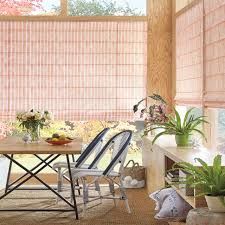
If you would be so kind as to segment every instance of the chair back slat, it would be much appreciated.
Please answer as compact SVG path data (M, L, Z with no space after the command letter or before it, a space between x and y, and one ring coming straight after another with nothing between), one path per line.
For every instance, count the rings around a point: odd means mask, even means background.
M131 140L132 135L132 131L128 130L126 130L117 134L110 139L103 147L99 153L93 161L88 168L90 169L93 168L97 167L97 166L99 162L103 157L107 151L113 147L112 158L111 156L111 161L105 170L109 171L111 166L114 165L112 169L113 169L118 162L118 161L124 161L126 156L126 151L128 150L127 146L128 146ZM125 156L123 160L123 157L121 156Z
M120 172L122 172L123 167L127 154L131 140L132 136L132 131L128 130L121 132L119 136L120 140L116 143L115 141L115 145L114 147L112 156L111 161L103 173L104 176L106 176L114 169L117 164L120 164L119 171Z
M109 130L109 128L105 128L95 137L87 147L81 154L77 160L76 163L75 167L77 168L81 167L84 163L95 150L97 156L99 153L103 143L103 139L106 134Z

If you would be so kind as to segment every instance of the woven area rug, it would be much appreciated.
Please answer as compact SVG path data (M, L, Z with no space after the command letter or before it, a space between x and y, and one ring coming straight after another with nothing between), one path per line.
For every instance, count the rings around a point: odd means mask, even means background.
M168 225L164 222L159 222L154 219L154 202L150 200L145 189L141 189L133 190L135 189L127 191L129 197L129 201L132 213L128 215L123 201L118 201L117 207L115 207L112 200L103 200L103 203L95 207L93 207L87 210L86 214L77 221L73 212L67 212L65 213L57 212L0 212L0 225L60 225L58 224L67 225L71 225L75 224L84 225L150 225ZM55 198L46 191L16 191L8 196L6 199L0 201L0 208L31 207L37 208L62 207L63 203L60 201L57 205ZM77 202L81 202L78 198Z

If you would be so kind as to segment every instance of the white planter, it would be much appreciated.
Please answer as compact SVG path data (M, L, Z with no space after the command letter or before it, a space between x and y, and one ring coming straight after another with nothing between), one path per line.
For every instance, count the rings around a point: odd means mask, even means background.
M223 196L205 196L208 207L210 211L215 212L225 212L225 204L221 201L225 201L225 197Z

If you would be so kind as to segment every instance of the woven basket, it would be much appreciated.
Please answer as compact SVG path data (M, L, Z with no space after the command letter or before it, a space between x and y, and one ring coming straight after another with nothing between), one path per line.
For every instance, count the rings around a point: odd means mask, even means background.
M136 179L137 181L141 181L145 180L145 167L141 166L137 163L136 163L132 160L130 160L126 165L124 168L123 175L125 176L123 177L130 176L133 178L131 179ZM130 167L128 167L130 163L134 164Z

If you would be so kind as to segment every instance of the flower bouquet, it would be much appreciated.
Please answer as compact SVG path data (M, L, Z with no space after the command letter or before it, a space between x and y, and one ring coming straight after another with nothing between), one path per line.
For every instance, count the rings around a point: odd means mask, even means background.
M145 105L141 108L140 113L140 118L142 118L146 123L145 132L144 130L144 135L146 135L151 131L153 126L156 126L167 121L168 120L167 113L167 104L165 100L159 95L158 94L154 94L152 95L147 97L140 100L137 104L133 106L133 110L135 114L139 109L141 107L141 103L145 102ZM149 99L154 100L154 104L149 104L151 105L147 106L147 100Z
M30 136L31 140L31 142L39 142L40 138L40 129L43 129L43 127L48 126L49 126L53 118L51 113L47 111L42 112L38 111L31 109L33 110L22 112L18 112L16 116L16 119L20 122L20 126L22 126L27 132Z

